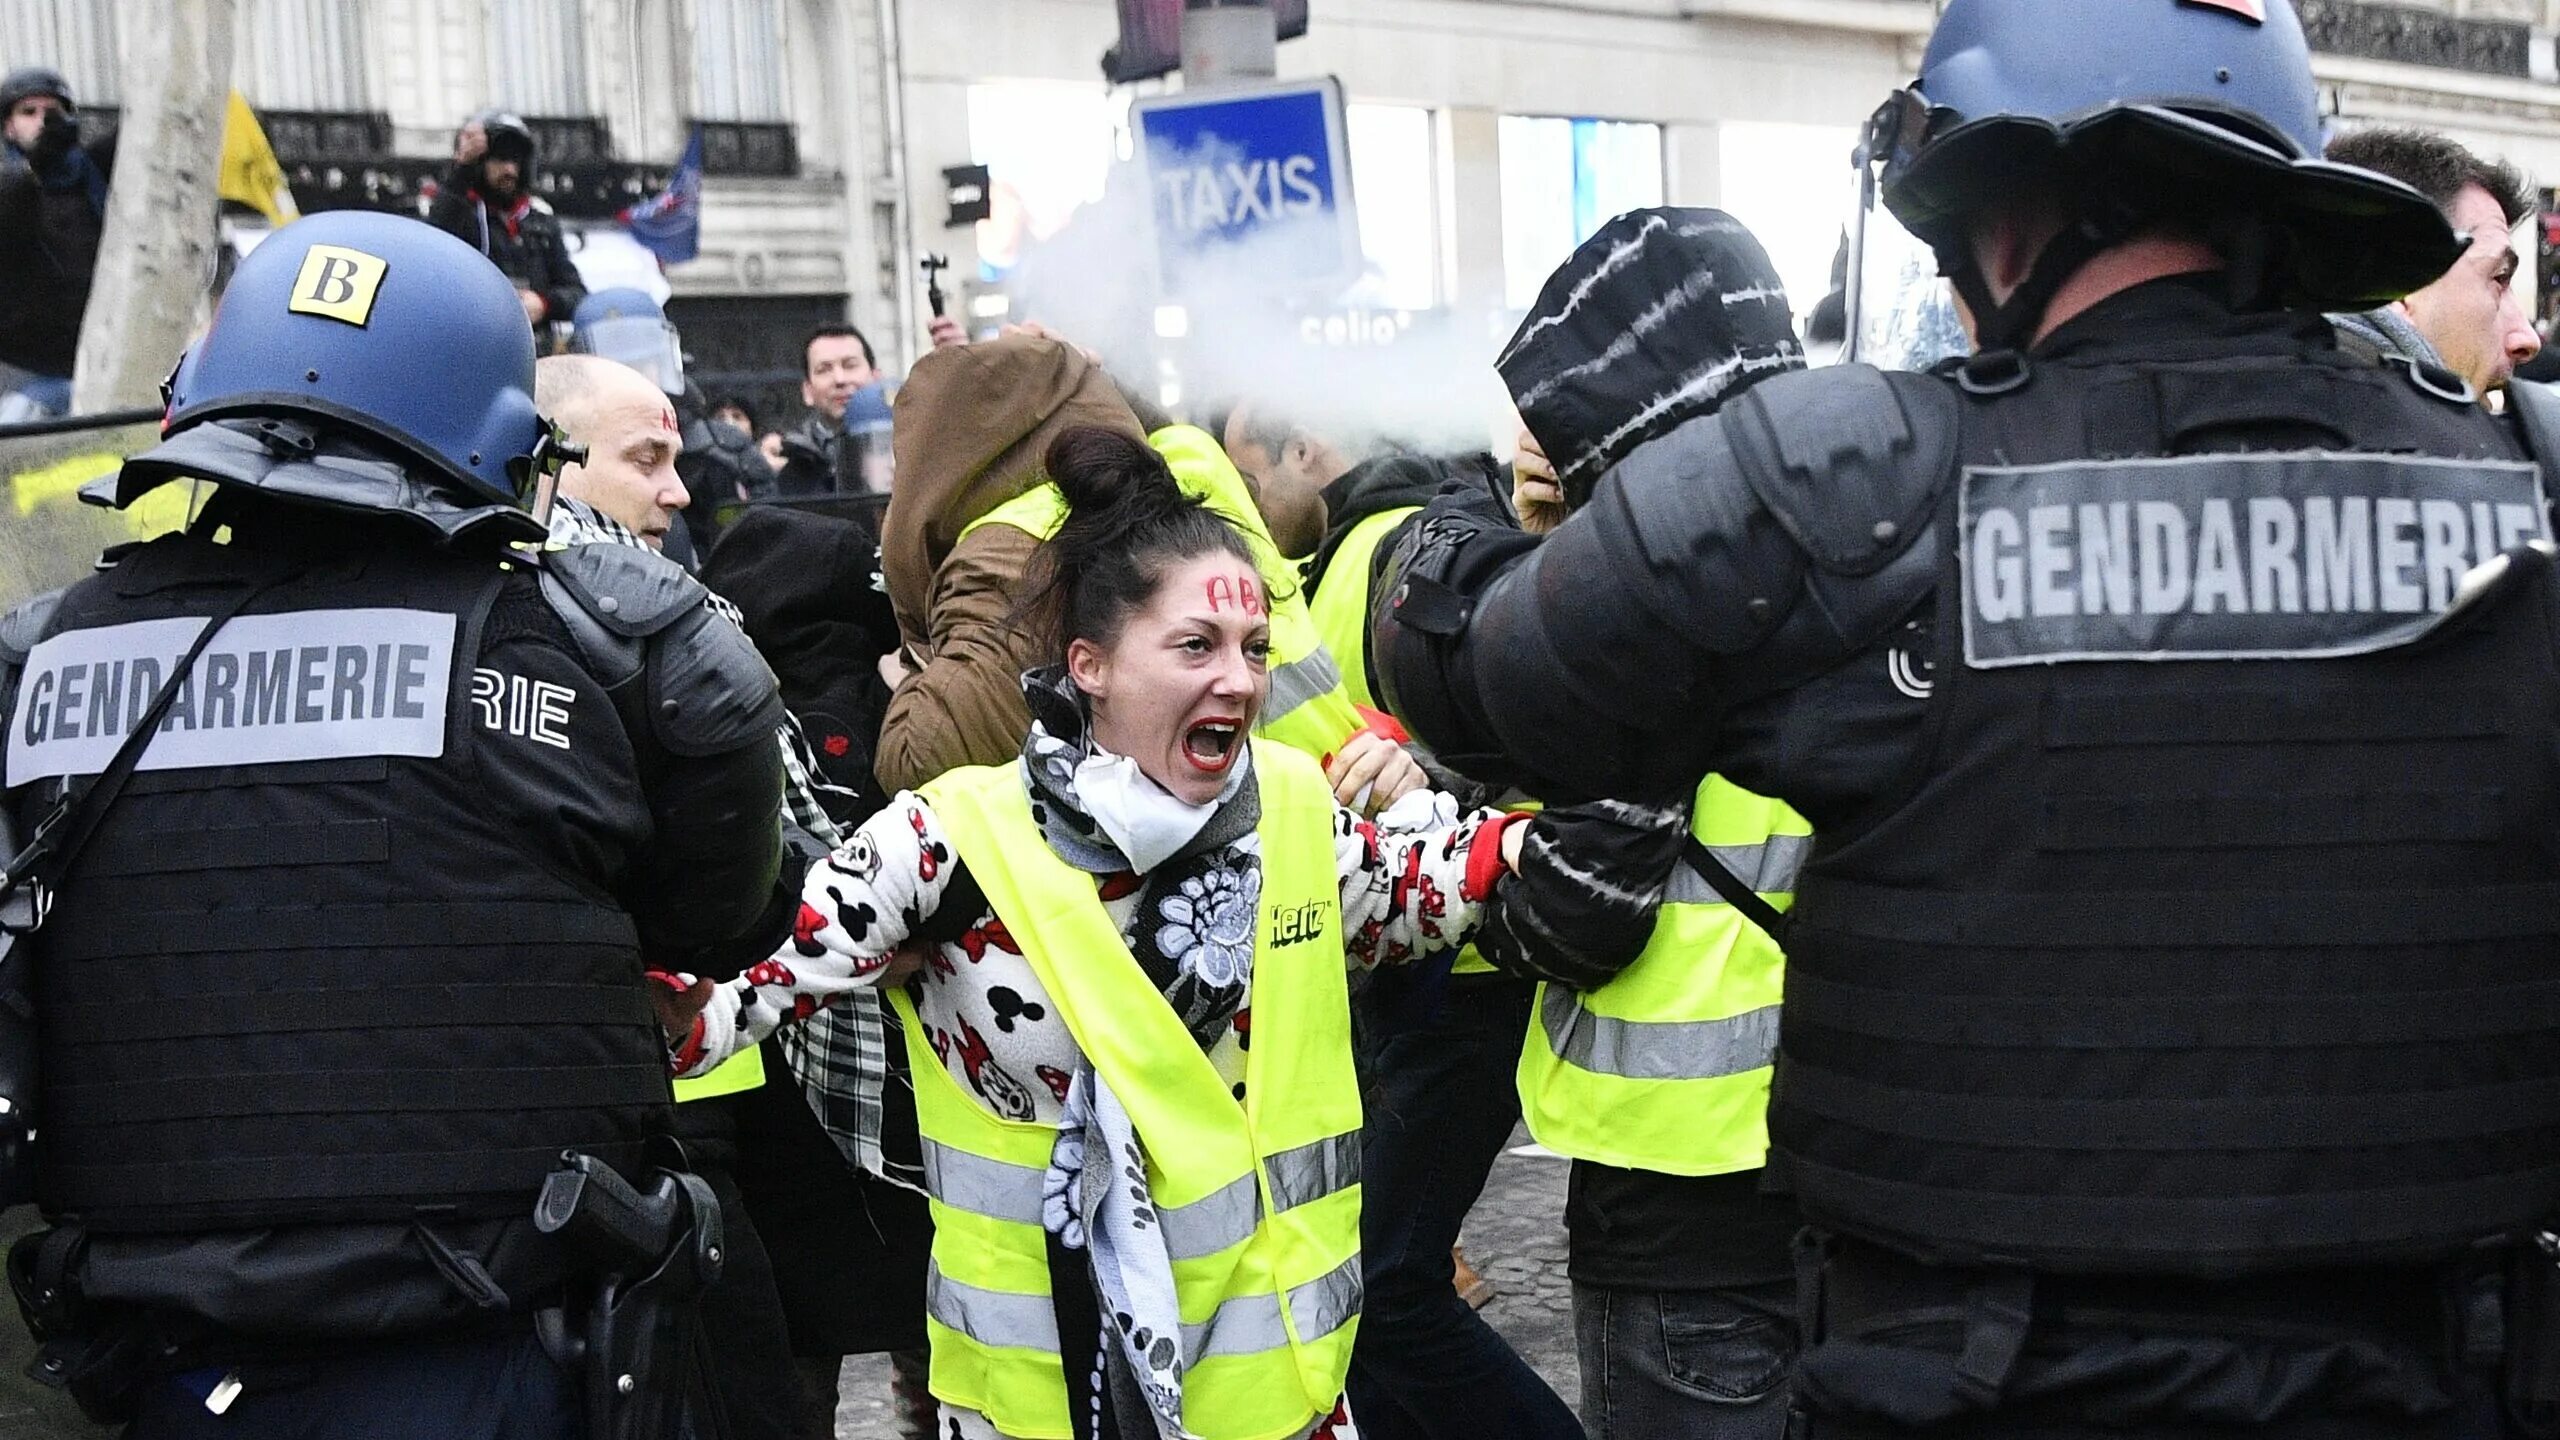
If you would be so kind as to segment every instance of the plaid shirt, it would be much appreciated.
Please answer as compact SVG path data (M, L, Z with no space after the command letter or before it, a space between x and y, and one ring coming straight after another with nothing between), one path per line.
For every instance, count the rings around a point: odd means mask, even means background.
M815 1115L849 1161L880 1178L922 1191L923 1177L919 1164L889 1158L882 1152L883 1095L890 1078L887 1008L877 993L866 988L847 995L782 1035L783 1050ZM786 711L775 737L786 779L781 819L786 840L804 834L820 854L833 849L846 838L819 800L821 792L850 797L850 793L826 780L797 719ZM615 544L652 549L636 533L583 502L562 496L555 498L549 522L549 544L561 548L589 544ZM744 631L743 617L731 601L706 589L706 605Z

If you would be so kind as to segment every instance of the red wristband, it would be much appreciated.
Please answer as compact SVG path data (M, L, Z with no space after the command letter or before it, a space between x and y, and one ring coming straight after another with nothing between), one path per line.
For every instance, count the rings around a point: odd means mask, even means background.
M1490 895L1507 868L1503 858L1504 837L1513 826L1525 823L1534 818L1532 813L1523 811L1504 814L1481 825L1470 845L1460 893L1462 899L1472 904Z

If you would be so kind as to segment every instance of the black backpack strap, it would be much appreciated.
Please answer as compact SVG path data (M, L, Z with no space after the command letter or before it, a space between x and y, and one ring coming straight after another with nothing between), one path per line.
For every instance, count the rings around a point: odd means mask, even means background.
M84 786L71 787L33 827L24 846L0 868L0 915L9 915L20 890L28 890L32 903L19 907L10 923L13 934L31 933L42 925L49 911L51 890L67 872L125 788L197 660L220 631L260 595L300 572L296 571L248 587L237 599L210 617L103 770Z
M1685 840L1683 859L1718 895L1741 912L1773 940L1782 943L1783 915L1715 856L1709 848L1693 834Z

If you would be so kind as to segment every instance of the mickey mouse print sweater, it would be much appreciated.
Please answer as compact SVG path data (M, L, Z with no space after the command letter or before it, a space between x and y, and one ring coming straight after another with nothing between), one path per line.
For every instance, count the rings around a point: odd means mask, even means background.
M878 985L894 950L914 939L930 946L927 966L908 984L932 1050L964 1089L1000 1118L1056 1124L1081 1052L1056 1006L941 830L928 801L903 791L837 850L810 870L793 942L720 989L673 1056L678 1075L698 1074L841 994ZM1337 808L1333 839L1348 960L1363 968L1435 954L1469 942L1500 873L1502 832L1531 818L1485 810L1459 816L1448 797L1433 797L1432 822L1419 829L1392 830ZM1165 991L1224 1081L1241 1096L1250 1031L1250 949L1217 944L1221 903L1259 863L1259 835L1248 826L1228 840L1167 863L1180 876L1096 873L1101 900L1134 954L1180 976Z

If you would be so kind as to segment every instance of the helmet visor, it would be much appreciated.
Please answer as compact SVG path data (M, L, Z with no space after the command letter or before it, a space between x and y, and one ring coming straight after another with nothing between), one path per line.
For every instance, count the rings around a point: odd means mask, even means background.
M573 348L628 365L651 378L665 394L676 395L684 391L683 360L677 330L666 321L646 315L610 317L578 328Z

